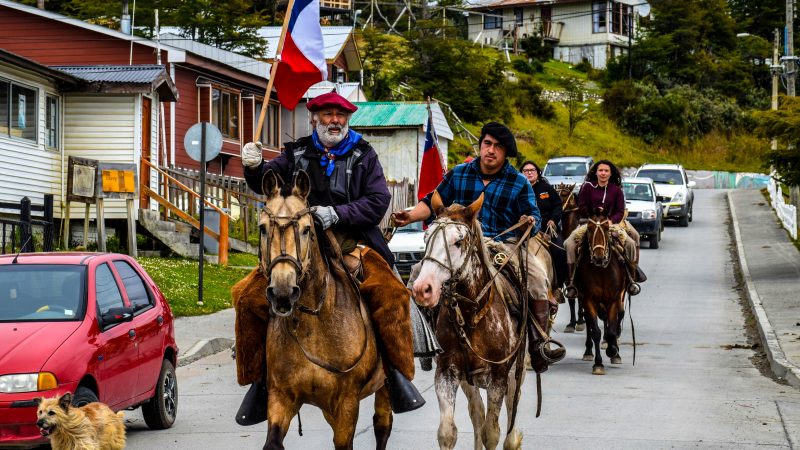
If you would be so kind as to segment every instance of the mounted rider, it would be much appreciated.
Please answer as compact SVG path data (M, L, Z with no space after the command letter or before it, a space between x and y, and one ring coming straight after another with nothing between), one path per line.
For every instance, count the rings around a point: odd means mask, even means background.
M567 279L568 269L566 261L566 253L560 232L563 206L559 193L555 189L542 175L542 171L535 162L528 160L520 164L520 171L531 184L541 216L541 220L544 225L544 230L550 238L549 252L551 256L555 277L556 295L559 301L563 304L563 296L561 289Z
M621 239L624 247L624 254L632 280L628 290L631 295L637 295L640 291L639 283L646 281L646 277L643 271L638 267L639 253L639 233L624 219L625 211L625 202L620 171L613 163L607 160L602 160L597 162L591 167L579 192L578 199L579 216L583 219L587 219L598 209L607 216L612 225L612 234ZM565 293L567 297L574 298L579 295L573 281L576 267L577 251L585 236L587 225L583 224L574 230L565 242L569 272L569 279Z
M361 257L361 282L359 290L369 309L383 363L394 412L399 413L413 410L422 406L424 401L410 380L414 377L413 347L411 329L409 293L392 269L394 259L378 227L390 203L391 198L377 154L371 145L358 133L348 127L349 118L358 108L337 93L326 93L306 103L311 115L312 135L287 144L280 155L269 161L263 160L261 143L248 143L241 149L246 181L253 191L262 195L262 179L269 170L273 171L290 186L301 169L308 174L311 186L307 199L316 222L321 229L331 229L342 249L342 253ZM268 317L253 308L236 304L236 358L238 382L243 385L252 384L235 418L242 425L251 425L266 420L265 361L263 357ZM240 345L239 333L265 333L259 347Z
M531 236L539 231L540 215L531 184L507 161L507 157L517 156L516 140L510 130L500 123L492 122L482 127L480 139L480 157L470 162L458 165L448 172L436 190L445 206L455 203L468 206L484 194L484 199L479 218L485 238L494 238L521 220L529 220L534 228ZM544 331L548 329L548 314L550 307L550 287L548 277L538 264L527 264L527 272L529 293L532 300L532 312L538 326L528 321L530 334L528 347L534 369L540 373L548 369L548 364L562 360L566 351L561 347L550 349L547 344L550 340ZM433 213L431 205L432 193L428 193L411 211L397 211L393 216L398 226L429 219ZM499 236L510 250L514 245L508 242L511 235ZM533 260L535 256L528 242L528 260ZM412 271L411 282L417 277L419 265ZM419 297L431 293L414 293Z

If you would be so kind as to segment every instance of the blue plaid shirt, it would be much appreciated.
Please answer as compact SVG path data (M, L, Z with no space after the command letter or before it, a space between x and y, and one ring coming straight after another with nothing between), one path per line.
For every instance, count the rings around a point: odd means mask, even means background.
M445 206L455 203L466 206L477 200L481 193L485 194L479 218L485 237L494 237L517 223L522 215L533 216L536 221L533 235L539 231L541 218L533 190L528 180L507 161L498 173L487 178L491 181L484 187L480 169L480 157L470 162L458 165L446 174L437 189ZM432 191L422 199L431 210ZM511 238L512 234L500 236L500 240Z

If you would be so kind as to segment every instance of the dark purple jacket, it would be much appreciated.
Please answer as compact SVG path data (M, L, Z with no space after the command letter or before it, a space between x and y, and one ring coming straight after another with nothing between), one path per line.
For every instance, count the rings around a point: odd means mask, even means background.
M359 231L363 236L367 245L381 254L391 267L394 263L394 258L378 226L390 205L391 198L377 154L367 141L361 139L356 145L363 154L354 164L349 189L351 201L332 205L311 203L310 206L333 206L340 219L333 228L348 231ZM244 174L248 185L255 193L262 194L261 182L264 175L268 170L272 170L293 185L294 163L293 153L305 146L307 154L311 156L310 164L319 164L319 153L314 146L310 137L305 137L293 142L287 143L282 153L272 160L262 162L261 166L253 169L245 168Z
M581 218L587 218L591 216L595 208L602 206L606 215L614 225L621 222L624 214L625 204L624 194L621 188L613 183L609 183L606 187L600 187L587 181L581 187L578 198L578 206Z

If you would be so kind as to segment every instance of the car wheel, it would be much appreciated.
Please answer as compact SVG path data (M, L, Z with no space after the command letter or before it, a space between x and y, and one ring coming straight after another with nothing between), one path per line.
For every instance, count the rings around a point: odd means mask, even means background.
M680 227L688 227L689 223L689 214L687 211L687 214L683 216L680 217L678 223Z
M174 367L170 360L164 359L162 365L156 387L155 395L146 403L142 405L142 411L144 419L149 428L154 430L170 428L173 424L176 417L178 402L178 391L177 380Z
M660 232L657 231L655 234L650 236L649 239L649 248L652 249L659 249Z
M688 221L691 222L693 221L693 204L690 204L689 210L688 213Z
M79 386L74 393L72 402L73 406L79 407L84 406L89 403L98 402L99 400L97 396L90 388L83 386Z

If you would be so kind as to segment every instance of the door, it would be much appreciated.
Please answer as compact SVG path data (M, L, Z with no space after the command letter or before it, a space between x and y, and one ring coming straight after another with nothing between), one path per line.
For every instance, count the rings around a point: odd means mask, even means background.
M101 328L98 339L100 361L98 372L99 399L113 408L134 397L139 374L138 353L138 345L135 328L131 322L123 322L104 328L99 320ZM97 317L113 308L125 306L117 281L108 265L104 263L97 266L94 272L94 282L91 288L94 292Z
M545 39L546 38L550 37L551 33L552 9L552 6L542 6L541 9L542 35Z
M141 125L142 135L142 158L148 161L151 161L151 99L143 96L142 99L142 121ZM140 163L140 185L150 186L150 168L144 164ZM149 208L149 198L142 189L140 192L140 208Z

